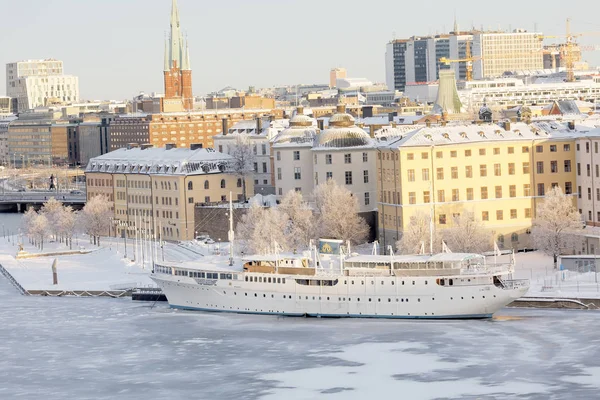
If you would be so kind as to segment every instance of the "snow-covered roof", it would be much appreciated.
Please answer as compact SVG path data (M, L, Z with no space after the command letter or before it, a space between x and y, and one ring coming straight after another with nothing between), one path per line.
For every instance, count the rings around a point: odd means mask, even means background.
M511 123L508 130L499 124L484 124L480 125L472 124L425 127L420 127L399 137L381 146L395 148L402 146L435 146L466 143L480 143L500 141L512 141L545 139L550 140L557 139L574 138L589 134L597 128L579 126L574 130L570 130L566 124L555 121L544 121L530 124L522 123Z
M90 159L85 172L117 173L161 175L194 175L225 172L230 171L230 165L233 159L230 155L220 153L212 149L202 149L191 150L187 148L148 148L144 149L138 148L129 149L124 148Z

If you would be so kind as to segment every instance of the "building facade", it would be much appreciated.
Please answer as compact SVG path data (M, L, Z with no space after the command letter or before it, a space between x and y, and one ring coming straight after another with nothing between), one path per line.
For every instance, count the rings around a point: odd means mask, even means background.
M253 172L252 177L254 186L255 194L270 195L275 193L274 179L272 159L272 141L281 131L287 127L286 121L280 120L274 120L272 121L268 118L258 117L254 120L239 121L229 128L223 130L226 134L219 133L214 138L214 145L216 150L223 153L232 154L236 145L245 145L252 149L254 159L253 164ZM246 193L253 193L249 191Z
M575 134L563 126L535 125L516 123L511 126L507 123L504 127L494 124L476 125L425 127L404 135L379 148L377 158L377 166L380 243L393 246L416 213L421 212L432 218L436 230L440 231L450 226L455 215L470 211L490 232L490 250L494 239L500 248L515 249L531 248L531 227L538 202L543 201L546 191L557 185L576 200L577 190L575 163Z
M120 232L126 229L128 237L134 236L136 230L145 229L165 240L192 240L196 231L195 210L196 205L229 202L231 194L236 202L242 195L242 180L230 172L231 157L217 152L211 149L203 149L193 146L189 149L177 148L171 145L163 148L155 148L148 146L125 148L91 159L86 169L87 199L104 194L108 199L114 214L112 221L115 227L113 233L124 234ZM248 187L252 189L252 183L248 182Z
M79 84L78 77L70 75L63 75L63 61L51 59L45 60L32 60L9 63L6 67L6 80L7 96L11 97L16 99L17 107L15 111L19 113L36 108L59 104L75 103L79 101Z
M543 57L542 34L520 30L516 30L509 33L502 32L480 33L473 34L473 55L476 59L473 64L473 71L474 79L481 79L486 78L499 77L508 71L535 71L544 69Z
M334 68L330 70L329 85L330 88L334 88L337 87L337 79L347 78L347 72L345 68L341 68L337 67L339 68Z
M386 84L389 90L394 90L403 91L407 82L406 71L406 52L408 44L408 39L398 39L389 42L386 46L385 60L386 78Z

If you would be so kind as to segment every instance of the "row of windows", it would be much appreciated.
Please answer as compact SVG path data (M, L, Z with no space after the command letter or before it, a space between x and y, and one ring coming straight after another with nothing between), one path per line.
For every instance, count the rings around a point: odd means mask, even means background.
M400 204L401 198L399 192L385 191L380 192L380 199L383 203ZM461 201L461 189L451 189L451 198L447 199L454 202ZM523 184L521 196L526 197L532 196L531 188L531 184ZM494 186L494 198L497 199L505 198L503 194L503 186ZM517 198L517 185L509 185L508 190L508 198ZM486 200L490 198L487 186L480 187L480 200ZM442 203L447 201L446 196L446 190L437 190L437 202ZM465 191L467 201L475 200L474 192L474 188L466 188ZM537 184L537 196L544 196L546 188L544 182ZM417 204L417 199L416 192L408 192L408 204ZM431 203L431 191L422 191L423 203ZM572 182L565 182L564 189L565 194L573 194ZM591 199L591 189L588 189L588 195L590 201ZM552 183L551 186L553 188L560 185L557 183ZM579 198L581 198L581 187L579 187ZM597 193L600 202L600 188Z
M536 145L535 148L536 153L543 153L544 149L544 145ZM492 155L501 155L501 148L497 147L492 149ZM481 156L487 156L487 149L485 148L478 149L478 154ZM558 152L558 145L549 145L549 152ZM406 160L415 160L415 153L406 153ZM472 157L472 150L467 148L464 152L464 157ZM458 158L458 151L453 150L449 152L451 158ZM441 151L436 151L435 156L439 159L443 158L445 152ZM521 151L523 153L530 153L530 146L522 146ZM515 154L515 147L507 147L507 154ZM429 159L429 152L422 152L420 155L422 159ZM567 152L570 151L570 144L563 144L563 151ZM389 152L387 155L389 161Z
M352 164L352 154L346 153L344 156L344 164ZM332 165L332 154L325 154L325 164ZM300 151L293 151L293 160L297 161L300 160ZM362 162L368 162L368 153L364 152L362 154ZM276 155L277 161L281 161L281 152L277 150ZM318 154L314 154L314 164L318 164Z
M479 177L488 177L488 168L487 164L481 164L479 167ZM423 181L430 181L430 168L423 168L421 171L421 177ZM499 162L493 165L493 172L494 176L502 176L502 166ZM407 169L407 178L408 182L415 182L416 178L415 169ZM445 171L444 167L436 168L436 180L442 180L445 178ZM459 179L459 172L458 167L450 167L450 175L451 179ZM550 173L559 173L558 161L550 161ZM473 166L465 166L464 175L465 178L473 178ZM508 163L507 169L508 175L516 175L516 168L515 163ZM544 161L540 161L536 163L536 170L537 174L544 174ZM522 162L522 174L530 174L530 162ZM564 160L563 165L563 172L571 172L571 160ZM600 173L600 171L597 165L597 173ZM580 172L580 168L578 163L578 172ZM588 177L590 171L588 166Z

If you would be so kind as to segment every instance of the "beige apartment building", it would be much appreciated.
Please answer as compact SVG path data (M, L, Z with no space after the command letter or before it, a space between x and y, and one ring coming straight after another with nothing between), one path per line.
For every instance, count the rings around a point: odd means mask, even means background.
M531 248L530 230L538 202L542 200L547 190L557 185L576 199L575 132L557 124L556 130L550 124L528 125L521 122L502 126L496 124L424 127L403 135L378 148L377 163L379 226L380 243L392 246L401 236L403 231L411 222L411 216L420 211L432 216L437 231L450 227L454 215L470 211L491 231L490 244L493 239L500 248L511 249Z
M114 151L90 160L86 169L87 197L89 199L97 195L107 195L114 213L112 235L127 228L128 235L132 236L137 228L147 229L152 233L156 231L160 237L166 240L189 240L194 238L196 231L194 217L196 205L229 202L231 193L235 201L240 200L242 193L242 181L231 172L231 156L193 145L187 149L177 148L171 143L162 148L155 148L150 145L132 146ZM254 191L252 182L249 178L246 183L248 193Z

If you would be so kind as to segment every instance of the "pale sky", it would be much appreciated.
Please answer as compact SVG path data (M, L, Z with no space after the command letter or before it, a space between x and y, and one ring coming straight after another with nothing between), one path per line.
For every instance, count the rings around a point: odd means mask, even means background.
M329 70L337 66L345 67L351 77L363 77L379 82L385 81L384 55L386 42L393 39L451 31L455 12L461 29L476 27L510 29L523 28L533 32L535 26L546 35L565 33L565 17L572 16L572 32L600 31L600 2L593 0L494 1L448 0L431 0L420 2L401 0L178 0L182 30L189 38L195 95L201 95L229 85L241 89L301 83L327 83ZM2 33L0 37L0 61L3 73L0 80L0 95L5 94L5 63L26 59L54 58L64 60L65 73L79 76L81 99L128 99L141 92L163 92L162 71L165 32L169 29L170 0L0 0L2 15ZM584 58L596 66L600 64L600 50L584 52ZM581 44L600 45L600 35L582 37Z

